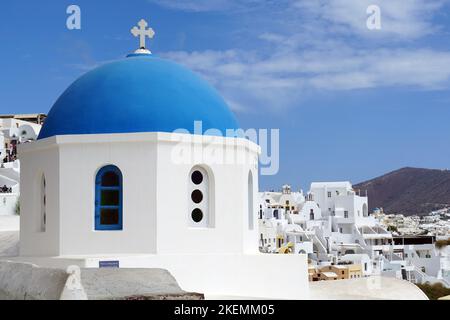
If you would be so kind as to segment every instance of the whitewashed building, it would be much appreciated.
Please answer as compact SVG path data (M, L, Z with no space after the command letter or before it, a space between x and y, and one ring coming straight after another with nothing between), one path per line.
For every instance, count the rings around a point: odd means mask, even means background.
M418 283L429 282L440 282L450 287L448 255L435 248L433 237L412 237L406 238L394 237L379 220L368 214L368 197L359 195L352 187L350 182L311 183L310 190L305 197L302 192L291 192L290 186L283 186L282 192L261 192L259 201L260 211L260 251L271 253L284 253L307 254L309 263L314 266L334 264L360 264L364 276L379 275L399 278ZM281 197L289 198L289 203L280 201Z
M239 128L234 116L218 93L202 79L180 65L153 55L143 46L125 59L103 65L81 77L63 93L52 108L36 142L19 146L21 166L21 197L20 260L33 262L41 265L64 266L75 264L85 267L152 267L169 269L184 290L223 295L276 298L306 298L308 291L306 256L289 256L279 257L261 254L258 249L259 234L257 221L258 167L259 146L246 139L224 134ZM289 264L298 270L288 282L264 282L265 278L277 278L281 268ZM144 20L133 33L145 37L149 30Z
M22 120L22 118L27 119L33 115L22 117L25 115L1 115L0 118L0 215L13 215L19 213L19 203L20 189L19 185L20 175L20 162L17 158L17 145L36 140L41 128L40 124Z

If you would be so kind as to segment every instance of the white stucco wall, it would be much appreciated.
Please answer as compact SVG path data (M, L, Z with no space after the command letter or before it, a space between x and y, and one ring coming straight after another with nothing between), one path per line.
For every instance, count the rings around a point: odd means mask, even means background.
M5 135L9 138L13 137L18 138L24 141L31 139L36 139L41 129L41 125L30 122L12 118L7 119L0 119L0 130L4 130ZM22 135L22 131L26 131L26 134Z
M97 143L94 138L84 141L83 137L71 137L70 141L61 141L60 145L61 155L60 161L61 175L61 188L59 194L61 201L61 248L60 255L111 253L156 253L156 141L137 141L132 138L124 140L120 138L111 142L107 137L101 137ZM99 170L106 165L115 165L121 170L123 177L123 230L117 231L95 231L95 178Z
M197 136L193 143L186 141L177 144L170 140L169 135L162 135L158 148L157 208L158 215L157 224L157 230L170 230L170 232L158 232L158 253L241 253L245 252L252 253L258 252L257 207L256 203L258 180L257 163L258 147L249 141L244 140L224 139L220 137L205 137ZM189 174L193 166L200 166L208 172L210 189L210 226L206 228L199 228L187 227L190 213L188 209L190 193L187 192L190 179ZM175 148L181 148L187 151L190 145L194 146L192 154L193 162L175 164L170 161ZM220 160L221 151L224 144L233 149L238 157L248 158L244 163L233 163L223 164ZM251 169L254 181L253 182L253 230L250 230L248 220L248 174ZM203 154L202 159L195 159L199 154Z
M257 220L258 161L259 147L251 142L242 139L198 137L193 141L173 140L174 135L163 133L141 133L135 134L67 136L54 137L18 147L23 170L21 177L23 212L21 221L20 260L61 267L71 264L97 268L101 260L118 260L121 267L167 268L179 282L183 289L219 295L276 298L308 298L307 264L306 255L266 255L258 253L259 234ZM123 176L123 231L95 231L94 213L95 209L95 175L100 168L110 164L119 167ZM210 185L210 222L207 227L194 227L189 223L190 207L190 195L189 184L191 168L199 165L208 172ZM46 178L47 210L46 232L40 232L40 187L43 173ZM206 147L202 150L195 149L189 161L181 163L174 161L173 154L186 146ZM290 265L295 272L289 275L289 281L264 281L276 278L282 265ZM224 146L234 151L233 156L245 160L223 163L223 150ZM248 197L248 173L252 172L253 180L252 197ZM250 216L248 200L252 198L254 203ZM199 160L196 156L204 154Z
M197 137L201 140L180 143L180 139L174 139L177 135L165 133L123 134L67 136L53 137L29 144L19 146L19 153L22 164L21 186L22 190L21 255L52 255L59 256L70 255L156 253L254 253L258 251L257 209L255 200L253 230L249 229L248 206L248 174L251 169L253 176L253 199L257 200L258 173L257 166L258 146L244 139ZM96 231L94 223L95 203L95 177L99 169L106 165L115 165L121 170L123 177L123 231ZM215 195L212 205L213 223L209 228L193 228L188 225L190 195L188 187L190 169L198 164L210 171L213 182L211 192ZM200 160L193 158L187 163L175 163L172 158L174 150L184 144L198 147L205 146L206 157ZM40 182L43 173L46 177L47 209L47 226L45 232L40 232ZM226 144L233 149L236 156L251 159L240 163L223 164L221 151Z
M58 197L60 184L60 151L55 143L55 139L47 139L47 140L25 145L19 145L19 153L21 164L20 186L22 195L21 200L20 239L20 254L24 256L57 256L60 252L60 198ZM46 194L52 195L47 197L46 213L47 219L46 232L41 232L41 215L40 192L41 180L44 173L47 186Z
M300 212L299 213L299 217L300 215L302 221L309 221L311 220L311 216L310 215L312 209L314 213L314 219L312 220L318 220L322 219L322 209L318 206L316 202L312 201L306 201L303 206Z

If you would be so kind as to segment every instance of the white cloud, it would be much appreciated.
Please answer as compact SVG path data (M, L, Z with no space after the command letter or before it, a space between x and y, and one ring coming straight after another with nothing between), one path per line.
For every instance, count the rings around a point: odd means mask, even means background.
M319 19L328 23L328 28L332 31L343 33L353 32L365 36L372 36L378 33L384 35L392 36L394 35L403 38L416 38L434 32L436 28L431 21L434 13L443 8L448 1L446 0L299 0L294 3L294 7L305 12L309 16L314 19ZM381 31L375 32L367 29L366 24L367 16L366 9L371 5L377 5L381 10Z
M405 49L385 49L369 50L353 49L346 46L331 50L309 50L305 52L291 52L283 54L275 54L266 58L258 57L253 53L249 54L245 51L233 50L223 52L217 51L195 52L169 52L166 56L183 64L200 73L215 85L225 96L227 100L234 101L233 105L239 105L238 112L246 108L256 108L265 107L269 109L289 106L297 102L305 93L312 92L361 89L405 86L423 90L447 88L450 80L450 52L442 52L429 49L424 49L412 51Z
M420 38L440 30L433 20L449 0L321 0L269 1L256 4L256 0L230 1L215 0L207 1L188 1L170 2L166 0L152 0L164 5L183 10L197 11L222 10L236 15L236 19L246 16L244 31L249 43L254 43L254 50L235 48L221 51L167 52L166 56L183 64L203 75L219 89L236 111L285 108L300 104L304 96L329 91L393 87L409 87L422 90L432 90L448 88L450 80L450 52L437 50L421 45ZM369 31L366 26L367 15L366 10L371 3L381 6L382 31ZM236 14L236 10L261 10L258 14L244 15Z
M369 37L380 36L397 36L401 38L417 38L434 32L437 28L432 22L433 15L440 10L444 10L450 0L268 0L264 1L254 0L148 0L164 7L177 10L198 12L217 11L232 14L251 11L258 12L269 21L275 16L282 19L285 25L290 24L302 29L307 28L301 24L314 24L315 27L324 28L331 33L347 34L351 33ZM377 5L381 8L382 29L377 32L367 30L366 23L368 16L366 10L371 5ZM257 19L257 14L253 17Z

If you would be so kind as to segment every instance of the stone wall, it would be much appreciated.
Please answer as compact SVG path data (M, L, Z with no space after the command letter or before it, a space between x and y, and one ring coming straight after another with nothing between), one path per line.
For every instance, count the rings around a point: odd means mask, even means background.
M0 261L0 300L59 300L69 274L65 270L44 268L40 268L34 265L30 264Z
M203 294L184 292L179 286L176 280L166 269L133 269L105 268L101 269L91 268L80 269L76 266L69 266L67 270L54 268L43 268L33 264L5 261L0 261L0 300L129 300L197 300L204 299Z

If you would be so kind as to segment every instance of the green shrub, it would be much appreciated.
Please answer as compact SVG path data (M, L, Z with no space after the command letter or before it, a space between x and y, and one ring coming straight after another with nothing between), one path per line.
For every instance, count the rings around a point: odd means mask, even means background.
M437 249L441 249L449 245L450 245L450 238L446 240L437 240L435 243L435 245Z
M16 203L15 208L15 214L20 216L20 203L19 199Z
M450 295L450 289L445 287L440 283L431 284L428 282L424 284L419 284L417 285L427 296L430 300L436 300L442 297Z
M387 229L388 231L393 232L398 232L398 231L397 227L393 225L389 225Z

